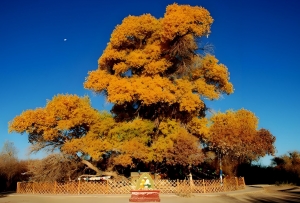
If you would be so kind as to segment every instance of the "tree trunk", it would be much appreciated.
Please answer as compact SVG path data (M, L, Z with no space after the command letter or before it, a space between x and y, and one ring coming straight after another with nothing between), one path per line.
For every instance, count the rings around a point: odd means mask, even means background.
M115 172L110 172L102 171L95 166L93 164L86 160L82 160L80 161L91 169L95 171L97 176L105 175L110 176L116 177L119 175Z
M95 166L93 164L86 160L82 160L80 161L91 169L95 171L96 173L96 175L102 175L102 171Z

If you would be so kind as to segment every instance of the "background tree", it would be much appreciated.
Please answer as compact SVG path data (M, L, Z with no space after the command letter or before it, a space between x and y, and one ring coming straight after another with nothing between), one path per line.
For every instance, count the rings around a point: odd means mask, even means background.
M21 174L27 170L26 162L24 161L20 161L17 156L17 150L13 143L9 141L5 141L1 150L0 155L0 191L3 190L14 190L16 186L16 182L24 179Z
M245 109L241 109L235 112L230 110L225 113L218 113L213 115L210 120L211 123L209 128L209 132L206 137L202 137L206 142L208 148L216 152L217 156L220 155L222 156L223 166L228 168L228 173L233 172L235 173L237 165L243 163L248 163L266 155L274 155L275 151L274 142L275 142L275 138L268 130L264 129L257 130L258 124L258 119L253 113Z
M277 156L272 159L272 163L268 166L264 166L255 164L248 164L250 163L243 164L238 167L238 175L245 177L246 184L274 184L278 185L283 184L293 184L300 185L300 151L292 151L287 153L280 156Z
M276 178L279 183L292 183L300 185L300 152L298 151L292 151L280 156L276 157L272 159L272 164L275 169L276 169L278 174Z

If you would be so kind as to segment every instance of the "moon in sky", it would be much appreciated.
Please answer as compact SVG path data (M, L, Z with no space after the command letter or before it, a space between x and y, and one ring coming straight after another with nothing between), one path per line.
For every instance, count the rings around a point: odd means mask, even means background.
M64 41L67 41L66 37L65 39L64 37Z

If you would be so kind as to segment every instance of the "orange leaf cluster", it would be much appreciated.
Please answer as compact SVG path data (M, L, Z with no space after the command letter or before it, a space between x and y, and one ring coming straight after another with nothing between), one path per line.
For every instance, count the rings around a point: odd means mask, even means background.
M88 97L83 97L81 98L75 95L57 95L50 101L47 104L44 108L38 108L34 110L28 110L13 119L9 124L9 130L10 132L14 131L20 133L27 133L29 136L29 141L33 144L42 143L42 148L49 147L53 149L58 148L64 150L67 152L74 153L80 151L83 141L81 140L99 120L100 116L98 111L94 109L90 106L90 101ZM69 143L73 143L71 147Z
M201 7L196 6L192 7L188 5L180 5L174 4L168 6L164 18L160 21L162 21L162 29L161 34L164 40L172 40L178 35L184 35L188 31L192 33L196 36L201 36L210 34L210 27L213 22L212 18L207 10Z
M175 120L170 120L161 123L160 127L161 135L157 139L153 141L152 149L150 152L151 158L156 161L161 162L165 159L168 164L179 164L183 165L198 164L202 162L204 157L203 153L201 148L199 139L191 134L185 129L180 126Z
M233 111L228 111L225 113L218 113L212 116L211 120L212 124L209 128L208 139L209 146L217 151L227 155L245 160L254 160L267 154L272 155L275 151L274 147L275 137L268 131L264 129L257 130L258 124L258 119L253 113L245 109L241 109L235 112Z

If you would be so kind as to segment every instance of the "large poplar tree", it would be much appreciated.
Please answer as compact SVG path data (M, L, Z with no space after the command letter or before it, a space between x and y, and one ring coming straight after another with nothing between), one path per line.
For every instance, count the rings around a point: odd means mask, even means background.
M200 137L207 132L205 114L206 107L203 99L218 99L222 93L229 94L233 93L233 87L229 80L229 73L225 65L219 63L213 55L206 54L205 48L200 45L201 37L208 37L211 31L212 18L207 10L201 7L195 6L173 4L168 6L163 18L158 19L148 14L137 16L128 16L116 27L111 36L110 41L98 61L98 69L90 72L83 86L97 93L103 93L109 102L113 103L112 111L115 121L123 123L134 123L137 119L141 123L150 121L155 124L150 132L133 135L129 130L126 136L128 140L119 150L119 156L116 160L124 165L132 163L132 159L137 157L131 152L139 148L139 156L144 155L138 158L148 162L152 160L158 162L165 161L170 164L180 163L185 164L199 163L204 160L200 147Z
M200 143L202 138L208 134L207 120L205 116L206 107L203 99L217 99L223 94L233 94L233 86L229 81L229 73L225 65L221 64L214 56L206 52L206 47L201 45L201 38L210 36L213 20L208 11L202 7L172 4L167 7L165 15L160 20L149 14L138 16L128 16L114 30L107 46L98 61L98 69L90 71L84 83L84 87L97 93L103 93L109 102L113 103L112 114L100 113L91 107L88 98L81 98L75 95L59 95L55 97L43 108L25 111L10 123L10 132L28 133L30 142L34 144L36 151L45 148L57 149L81 161L99 173L99 169L91 161L108 159L107 163L109 170L113 170L113 166L117 165L134 167L136 162L151 163L178 164L182 166L201 163L204 157Z

